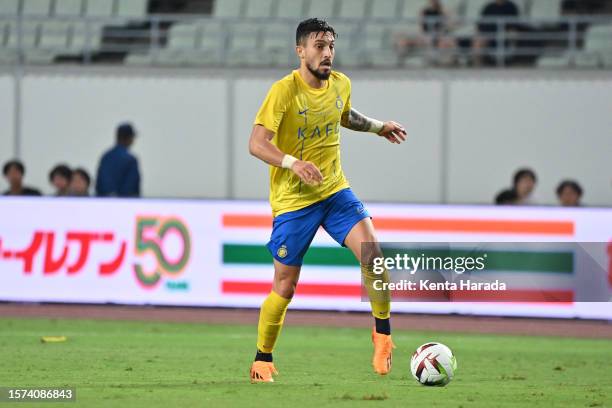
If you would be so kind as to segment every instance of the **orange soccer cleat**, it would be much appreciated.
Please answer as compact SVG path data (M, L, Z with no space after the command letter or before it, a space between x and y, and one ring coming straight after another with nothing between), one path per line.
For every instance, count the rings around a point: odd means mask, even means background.
M278 372L274 366L273 362L258 361L254 361L251 368L250 373L250 377L251 383L266 382L274 382L273 375L278 375Z
M372 340L374 347L374 353L372 363L374 370L377 374L384 375L388 374L390 372L392 364L392 350L395 346L392 341L391 335L387 335L378 333L373 328L372 336Z

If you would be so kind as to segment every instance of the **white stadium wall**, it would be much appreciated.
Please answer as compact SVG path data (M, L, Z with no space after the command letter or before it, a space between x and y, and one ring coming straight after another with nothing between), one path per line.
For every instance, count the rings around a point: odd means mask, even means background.
M534 198L535 203L551 203L554 199L553 192L560 180L568 178L579 180L586 193L584 200L590 204L611 205L612 200L612 81L546 80L516 80L505 82L486 80L452 81L450 109L449 201L455 203L471 203L492 197L500 190L500 182L509 181L510 175L520 166L528 165L537 171L539 181Z
M554 188L562 178L576 178L585 188L585 205L612 206L612 183L609 154L612 148L612 77L606 74L573 73L550 80L547 73L523 76L519 73L456 74L449 72L412 74L391 71L385 74L362 72L349 73L353 78L352 105L369 115L404 122L409 134L408 142L400 146L390 145L372 136L344 130L342 157L345 170L356 192L365 200L423 203L490 203L497 192L509 185L512 172L524 165L535 168L540 178L535 195L536 203L555 204ZM47 176L52 165L62 162L87 168L93 175L101 153L113 143L115 126L119 121L131 120L140 132L134 150L140 159L143 176L143 194L148 197L185 197L263 199L267 197L267 168L248 154L247 142L255 114L271 82L287 73L282 71L259 72L255 75L240 72L202 72L99 70L94 71L74 69L60 74L40 72L24 74L21 84L21 126L19 150L15 145L13 79L9 76L0 76L0 159L5 160L18 153L28 167L27 182L51 194ZM0 188L6 188L5 180L0 180Z
M349 131L345 133L342 157L344 168L354 189L367 200L433 203L441 202L443 198L441 182L442 170L442 86L439 81L377 80L357 80L352 81L352 106L368 115L386 120L396 120L405 125L409 134L409 143L401 145L394 145L367 134Z
M227 193L227 148L225 126L226 106L225 82L220 80L198 79L179 79L67 76L28 76L23 80L22 157L31 169L28 176L28 182L49 191L48 172L56 163L63 162L87 168L94 177L100 154L114 144L114 128L118 122L128 120L134 123L139 135L133 150L140 158L144 194L149 196L224 197Z

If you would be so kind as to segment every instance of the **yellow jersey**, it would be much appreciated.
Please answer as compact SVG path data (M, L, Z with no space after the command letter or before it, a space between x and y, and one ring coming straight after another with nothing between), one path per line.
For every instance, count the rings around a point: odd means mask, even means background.
M342 169L340 159L340 124L342 113L350 111L351 82L347 76L336 71L332 72L324 87L319 89L310 87L301 77L298 71L295 71L273 84L258 112L254 124L263 126L275 134L272 141L281 151L302 160L311 162L317 166L323 175L323 182L319 185L311 186L302 182L292 170L270 165L270 202L274 217L287 212L300 209L320 201L349 186Z

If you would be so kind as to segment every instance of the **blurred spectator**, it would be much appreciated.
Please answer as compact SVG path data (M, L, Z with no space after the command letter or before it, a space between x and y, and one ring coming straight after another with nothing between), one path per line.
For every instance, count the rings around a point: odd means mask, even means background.
M581 205L580 200L583 194L583 190L581 186L575 181L571 180L564 180L557 186L556 192L560 205L565 206L572 207L576 207Z
M136 133L132 125L128 123L123 123L118 126L116 132L116 145L105 153L102 157L99 165L96 179L96 192L98 196L140 197L140 175L137 158L131 154L128 150L135 140Z
M89 196L89 190L91 182L90 176L86 170L82 168L78 168L73 171L72 178L70 186L70 196Z
M511 189L507 189L502 191L496 196L495 200L495 204L498 205L513 205L517 204L518 200L518 196L515 190Z
M480 21L477 26L478 33L473 40L472 44L473 60L474 65L482 65L484 54L492 54L498 45L496 38L500 31L500 27L497 23L497 19L513 19L519 17L519 9L511 0L495 0L485 5L481 12L481 18L485 21ZM504 33L505 42L503 43L506 49L509 45L508 39L512 37L517 28L517 24L506 23Z
M421 11L421 25L426 43L430 47L438 49L439 53L438 63L447 64L454 62L454 52L457 48L457 44L453 36L448 34L452 27L451 17L442 5L440 0L429 0L427 6Z
M67 165L63 164L59 164L52 169L49 174L49 180L51 184L55 187L55 196L65 196L69 194L69 187L71 182L72 176L72 171Z
M401 55L406 55L413 48L417 47L421 48L425 47L436 50L435 57L435 61L444 64L454 63L454 52L457 45L454 37L448 34L452 27L451 17L442 4L440 0L428 0L427 5L421 10L420 20L421 34L417 36L403 33L398 34L395 40L397 48Z
M32 196L40 196L41 192L36 189L24 186L23 183L23 178L25 174L25 166L18 160L12 160L5 163L3 167L3 174L9 184L9 189L2 194L5 195Z
M517 171L514 175L513 180L513 189L516 193L518 198L517 204L526 205L534 204L531 195L534 189L537 182L537 178L535 173L533 170L526 168L522 168Z

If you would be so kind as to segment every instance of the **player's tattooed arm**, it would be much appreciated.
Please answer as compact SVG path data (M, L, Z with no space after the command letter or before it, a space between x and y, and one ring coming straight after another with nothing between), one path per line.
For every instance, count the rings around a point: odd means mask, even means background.
M341 125L346 128L357 131L366 132L372 132L387 139L389 142L398 144L406 140L406 131L402 125L393 121L382 122L378 120L370 118L351 108L349 112L344 112L341 117Z
M351 107L350 111L343 113L341 119L341 125L346 128L357 131L378 133L382 130L383 126L383 122L368 117L364 115L355 109Z

